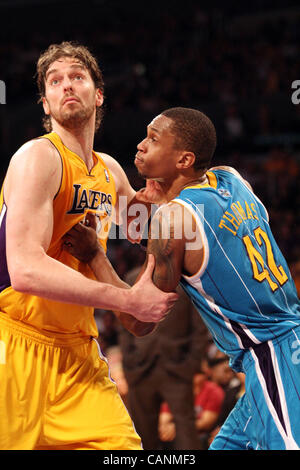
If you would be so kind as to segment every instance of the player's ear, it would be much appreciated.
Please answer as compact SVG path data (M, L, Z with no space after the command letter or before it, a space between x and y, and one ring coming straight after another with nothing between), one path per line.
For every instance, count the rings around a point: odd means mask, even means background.
M42 97L42 103L45 114L48 115L50 114L50 109L46 98L44 97Z
M104 100L103 93L99 90L101 89L96 89L96 106L98 107L102 106Z
M195 162L195 155L193 152L189 152L185 151L184 153L183 151L179 158L176 165L177 169L187 169L193 166Z

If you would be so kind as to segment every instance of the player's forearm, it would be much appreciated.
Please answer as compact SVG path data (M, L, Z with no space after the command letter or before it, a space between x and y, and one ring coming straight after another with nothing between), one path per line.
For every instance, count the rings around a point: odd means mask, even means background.
M110 263L108 259L103 252L99 250L93 259L89 263L89 265L93 271L95 276L99 282L103 282L105 281L117 287L125 289L129 289L131 287L123 281L117 274ZM155 328L156 324L152 322L143 322L138 320L130 314L115 310L114 311L115 314L124 327L129 331L136 336L144 336L152 332Z
M108 283L120 288L124 289L128 289L131 287L123 281L118 275L112 266L109 260L102 249L100 248L90 262L88 263L98 281Z
M171 308L178 298L176 294L165 294L155 287L151 280L155 262L153 256L149 259L147 267L141 279L132 288L126 289L88 279L76 271L53 259L40 251L35 250L34 255L25 254L21 256L9 253L8 260L8 266L12 287L16 290L34 295L48 298L57 301L100 308L128 313L143 322L159 322Z
M10 270L10 274L12 287L16 290L29 294L47 298L51 300L106 309L119 309L128 312L131 308L130 294L128 290L122 289L108 283L101 283L87 278L80 273L52 258L43 253L27 261L24 257L18 266L18 261L14 262L14 267Z

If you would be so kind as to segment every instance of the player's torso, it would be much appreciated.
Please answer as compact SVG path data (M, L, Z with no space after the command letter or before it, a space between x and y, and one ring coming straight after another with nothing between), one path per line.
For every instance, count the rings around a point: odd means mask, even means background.
M275 241L269 226L267 213L263 205L238 177L226 171L216 170L212 179L210 187L194 188L187 188L179 194L178 202L191 207L198 219L198 225L203 232L204 246L204 259L199 271L194 276L182 278L182 285L194 301L220 347L228 353L236 354L240 350L275 337L300 323L300 306L295 287L286 262Z
M81 158L65 147L57 134L51 133L42 137L49 139L56 148L61 158L62 170L62 175L60 187L53 201L53 234L47 254L92 279L94 275L87 265L78 261L62 248L62 237L77 223L84 219L87 212L95 213L97 217L97 230L99 239L105 250L114 207L116 203L116 192L113 176L99 156L93 151L94 165L90 173ZM46 299L17 292L11 288L5 257L5 202L2 195L1 202L1 212L2 216L1 231L1 254L5 262L2 266L0 274L1 281L0 304L0 310L13 319L22 321L37 328L55 332L72 333L73 332L97 336L97 329L94 321L92 308L51 301Z
M58 255L61 250L61 237L77 223L84 219L87 212L94 213L97 217L98 226L97 229L99 239L105 250L113 211L116 201L116 193L114 180L111 173L100 156L93 151L94 164L93 168L89 172L83 160L70 150L63 146L57 134L52 133L43 137L49 139L56 147L60 154L62 160L63 170L61 186L53 204L54 218L54 226L52 239L48 252L51 256Z

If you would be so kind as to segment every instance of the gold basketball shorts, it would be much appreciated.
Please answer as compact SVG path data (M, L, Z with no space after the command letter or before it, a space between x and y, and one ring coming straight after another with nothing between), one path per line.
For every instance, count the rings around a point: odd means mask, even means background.
M103 356L96 340L88 337L60 334L46 336L28 326L10 319L0 313L0 449L7 450L93 449L104 450L142 450L141 442L132 422L114 383L110 378L107 362Z

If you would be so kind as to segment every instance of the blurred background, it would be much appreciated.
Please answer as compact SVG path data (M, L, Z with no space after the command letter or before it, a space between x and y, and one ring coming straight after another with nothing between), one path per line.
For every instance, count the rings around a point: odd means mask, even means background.
M288 262L300 293L300 106L292 102L292 83L300 78L300 7L297 1L267 1L235 2L153 0L149 2L106 0L64 1L9 0L0 2L0 79L6 84L6 104L0 105L0 176L2 181L11 157L22 143L44 133L41 123L42 109L39 104L35 77L35 65L39 56L50 44L73 39L87 46L97 58L104 75L105 87L105 115L102 127L95 139L95 150L103 151L115 157L125 169L135 189L143 186L133 164L137 144L144 137L146 126L161 110L174 106L194 107L206 113L213 121L217 130L218 144L213 164L224 164L233 166L248 180L269 211L271 226L280 247ZM145 252L125 241L110 240L108 255L119 275L124 278L127 272L143 262ZM117 323L108 312L97 312L103 350L118 345Z

